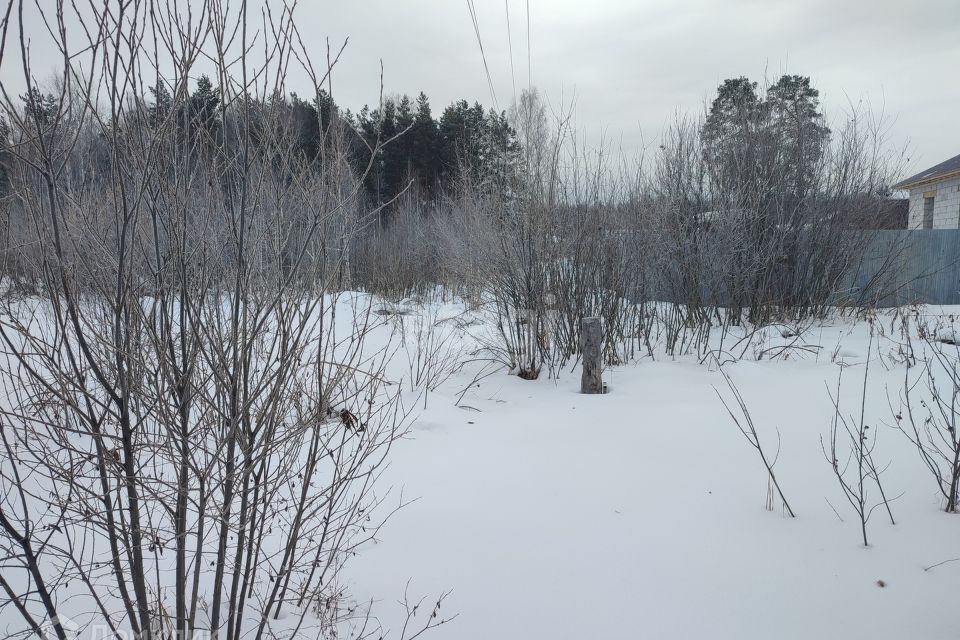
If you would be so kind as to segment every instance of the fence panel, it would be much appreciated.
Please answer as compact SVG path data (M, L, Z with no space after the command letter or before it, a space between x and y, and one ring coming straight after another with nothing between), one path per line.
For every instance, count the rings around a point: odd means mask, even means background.
M869 292L883 292L874 303L886 307L915 303L936 304L960 304L960 229L940 229L936 230L889 230L870 232L855 232L869 235L863 262L856 267L851 275L851 285L848 293L851 302L877 294Z

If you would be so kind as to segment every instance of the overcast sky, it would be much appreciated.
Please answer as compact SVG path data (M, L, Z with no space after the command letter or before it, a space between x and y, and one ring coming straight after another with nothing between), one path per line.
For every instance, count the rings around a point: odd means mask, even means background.
M921 169L960 153L960 0L553 0L530 0L530 76L555 105L575 97L578 127L595 140L603 133L630 149L654 142L675 111L700 108L723 79L743 75L762 81L765 75L773 80L784 72L809 75L820 92L829 116L840 119L849 102L864 100L896 119L890 135L898 144L911 144L911 167ZM377 100L379 58L383 57L386 91L415 93L422 89L430 96L435 110L460 97L492 102L466 0L366 0L354 2L317 2L300 9L312 32L351 42L334 80L339 103L356 105ZM527 23L525 0L475 0L480 33L500 107L507 107L514 96L506 15L509 8L517 91L527 85Z
M784 72L808 75L819 90L829 119L840 119L849 102L866 101L895 120L890 132L893 143L911 145L909 170L919 170L960 153L960 0L606 0L530 0L530 79L558 107L575 98L577 128L595 143L602 135L631 153L656 142L667 121L677 112L700 109L723 79L743 75L762 82L765 76L773 81ZM297 21L319 60L324 57L327 36L335 47L347 36L351 40L333 76L336 102L353 109L377 102L382 58L386 93L427 93L437 116L446 104L461 97L491 105L492 100L466 0L300 0ZM528 81L527 5L525 0L475 0L478 24L499 107L506 108ZM508 39L508 9L512 38Z

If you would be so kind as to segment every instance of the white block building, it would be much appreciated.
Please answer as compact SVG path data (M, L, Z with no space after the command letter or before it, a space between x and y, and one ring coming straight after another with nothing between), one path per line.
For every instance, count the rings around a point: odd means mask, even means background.
M896 189L909 190L910 198L908 220L908 229L960 229L960 154L895 185Z

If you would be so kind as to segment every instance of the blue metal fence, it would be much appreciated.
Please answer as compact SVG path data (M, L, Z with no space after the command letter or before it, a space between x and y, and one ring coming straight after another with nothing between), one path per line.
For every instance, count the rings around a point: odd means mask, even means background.
M868 297L881 293L876 303L880 306L895 306L914 303L939 304L960 304L960 229L936 230L896 230L865 232L870 234L863 262L855 267L852 274L849 295L854 299L862 293Z

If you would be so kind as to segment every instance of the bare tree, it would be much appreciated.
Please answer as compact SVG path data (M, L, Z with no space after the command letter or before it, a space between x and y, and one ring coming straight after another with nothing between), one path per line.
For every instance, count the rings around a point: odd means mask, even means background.
M290 9L264 10L255 38L253 8L209 1L190 10L139 0L79 8L65 1L41 11L63 68L49 94L36 85L21 1L4 15L3 73L18 64L28 89L25 100L1 90L3 118L10 123L12 208L26 242L17 257L41 297L0 299L0 384L8 396L0 415L4 446L0 456L0 543L5 551L2 604L16 609L27 632L47 625L62 639L64 615L117 637L190 638L197 630L234 640L286 632L333 638L342 616L310 616L347 596L334 586L338 572L357 547L378 532L387 495L376 488L388 451L407 426L407 410L384 374L391 346L367 339L386 322L374 314L370 297L339 292L349 279L351 238L370 220L357 194L361 180L348 169L342 123L322 123L323 140L315 154L303 150L284 98L284 79L292 66L300 67L320 95L339 53L314 68ZM213 71L200 99L189 91L201 62ZM432 617L420 631L443 621Z

